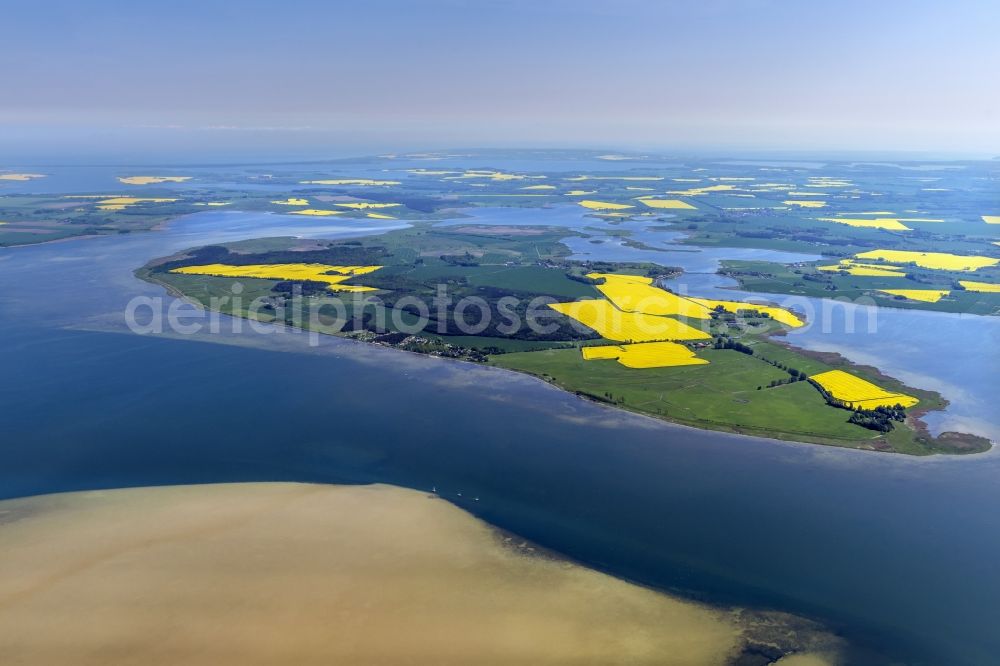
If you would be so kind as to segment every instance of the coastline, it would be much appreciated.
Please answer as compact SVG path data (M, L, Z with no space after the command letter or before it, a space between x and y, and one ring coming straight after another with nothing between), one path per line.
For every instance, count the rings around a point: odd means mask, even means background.
M403 352L418 356L468 364L530 377L580 399L622 412L649 418L659 423L666 423L695 430L718 432L739 436L788 443L833 447L878 453L892 453L914 457L924 457L936 455L972 455L987 452L994 448L994 441L969 433L942 433L940 437L959 438L960 446L977 447L968 451L937 451L922 455L858 445L860 440L837 440L830 438L810 438L807 433L794 433L750 426L736 427L707 420L688 421L657 415L631 408L627 405L614 404L586 392L572 389L532 372L498 366L491 363L478 363L464 359L439 357L375 342L360 340L351 336L326 333L288 325L281 322L267 322L266 325L322 335L329 338L385 348L394 352ZM836 357L836 364L861 370L915 392L934 396L941 402L940 406L917 408L907 418L907 422L918 434L931 441L938 438L932 437L920 417L947 406L948 401L935 392L909 386L871 366L859 364L837 353L806 350L776 339L782 336L783 331L776 331L766 336L769 341L818 360ZM159 286L172 295L201 309L207 310L203 304L185 295L173 286L157 280L148 269L158 257L134 272L137 278ZM215 310L221 314L246 319L242 316Z
M830 438L811 437L806 433L788 432L750 426L736 426L704 420L686 420L637 410L628 405L609 404L599 397L569 388L527 371L503 367L510 371L535 377L579 398L663 422L704 431L720 432L770 440L884 452L915 454L896 451L881 451L875 446L868 447L860 440L838 440ZM876 367L854 362L840 354L835 354L838 365L857 368L878 378L884 378L901 386L927 394L932 394L943 403L939 406L916 406L907 417L907 423L924 441L932 441L939 438L931 436L921 417L947 406L948 402L936 392L910 387L886 374ZM921 455L969 455L986 452L994 448L994 441L974 434L948 431L938 435L952 447L969 449L965 451L933 451ZM145 269L169 257L159 257L132 272L138 278L164 288L168 293L198 307L203 307L200 303L187 297L173 286L154 279ZM829 353L811 351L780 340L783 331L776 331L766 336L768 341L792 350L797 354L818 359L831 358ZM101 237L108 234L90 234L20 245L25 246ZM142 231L159 231L188 215L182 215L160 221L152 227ZM765 292L758 292L764 297L774 296ZM286 327L282 322L267 324ZM342 339L350 339L349 336L333 335ZM395 347L393 351L409 351ZM377 343L365 342L382 346L390 346Z
M995 448L995 443L987 438L965 433L954 433L963 438L986 441L988 448L965 452L936 452L924 455L918 455L897 451L849 445L857 440L848 440L846 444L830 440L783 437L779 436L782 432L744 426L743 429L722 424L712 427L713 423L709 421L700 421L686 422L678 419L659 416L606 401L585 392L573 390L533 373L494 366L488 366L494 369L527 376L587 402L615 411L650 419L656 422L693 430L715 432L740 437L792 445L801 444L815 446L827 446L874 454L892 454L906 456L910 458L928 458L934 456L966 456L986 454ZM919 415L914 415L914 422L921 424L921 432L926 432L926 425L919 421ZM920 415L934 410L926 409ZM948 431L940 436L953 434ZM851 366L856 365L848 360Z
M806 449L793 442L746 434L719 433L721 447L739 455L743 449L754 457L761 456L769 464L772 457L809 460L820 466L825 461L833 461L859 469L896 470L907 475L923 469L927 476L935 476L937 471L970 469L977 461L971 460L963 462L953 456L925 456L918 463L914 456L903 457L871 457L844 453L843 449L835 451L815 448ZM433 382L446 375L458 379L464 376L469 378L462 381L489 381L489 377L470 371L476 369L450 364L437 364L399 359L393 360L393 356L388 355L389 349L377 349L380 345L370 345L352 350L360 341L351 340L356 345L344 345L345 338L328 337L329 341L316 350L306 350L305 345L306 333L300 329L289 329L294 335L265 337L244 335L242 341L230 335L228 340L220 338L215 344L234 345L304 354L313 353L321 356L331 352L346 358L354 357L367 359L368 372L376 373L380 363L397 363L413 369L414 386L418 387L422 384L420 368L426 369ZM556 404L567 422L580 417L591 423L606 422L608 429L600 432L613 433L613 428L623 425L647 430L662 442L663 447L651 446L649 452L670 456L672 448L671 439L689 436L684 431L706 433L705 429L666 420L628 410L620 409L602 414L581 403L579 407L572 407L572 401L565 391L551 394L546 386L544 391L537 389L531 392L532 400L537 400L537 416L552 410L551 405ZM497 375L497 381L506 393L517 391L517 386L529 381L533 384L535 379L524 373ZM499 399L520 403L525 401L513 395ZM131 266L141 263L138 253L133 253ZM126 281L126 293L144 288L138 283L128 289ZM131 270L116 269L124 277L131 277ZM163 293L157 288L150 290L148 285L143 293ZM499 369L474 365L489 373ZM643 416L651 420L635 420L634 416ZM596 558L593 562L600 563L602 558ZM206 334L201 341L209 340ZM288 338L284 343L278 338ZM423 355L413 354L414 359ZM442 369L434 371L434 365Z
M827 352L807 349L777 338L784 337L776 331L768 336L772 342L807 357L812 358L838 366L850 367L872 376L879 380L900 384L905 390L932 394L941 405L932 407L924 405L919 405L911 409L907 417L920 433L932 438L926 423L922 421L922 417L928 413L946 408L950 404L949 400L936 391L911 386L887 374L877 367L853 361L838 352ZM973 434L948 432L941 433L941 436L952 434L970 437L980 437ZM990 440L990 449L996 444ZM972 453L983 453L986 451L978 451Z

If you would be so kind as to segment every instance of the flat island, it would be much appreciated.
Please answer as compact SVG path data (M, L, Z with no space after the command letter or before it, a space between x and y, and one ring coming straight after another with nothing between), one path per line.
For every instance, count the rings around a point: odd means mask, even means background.
M772 295L844 301L863 306L990 316L1000 313L1000 215L996 209L996 163L747 162L636 156L613 160L587 151L482 151L472 155L424 154L382 156L303 164L108 170L81 188L57 168L28 173L0 168L0 246L146 231L199 212L223 219L233 210L266 230L270 220L295 238L271 238L248 227L242 241L202 247L148 263L138 274L213 311L523 372L609 406L692 426L789 440L918 455L985 451L989 440L955 431L931 436L920 416L946 407L946 398L832 354L807 352L785 343L784 333L806 323L803 313L777 306ZM760 298L715 289L711 299L672 292L672 279L682 275L701 288L721 279ZM326 224L360 238L324 242L314 230ZM442 288L452 305L438 308Z
M947 404L939 394L908 386L869 367L856 366L836 355L803 351L781 342L784 332L805 324L796 312L761 302L696 298L674 294L662 284L681 270L652 264L573 260L562 240L576 232L548 227L438 226L419 223L410 228L348 240L262 239L198 248L152 262L138 274L210 309L263 322L284 324L416 352L493 365L534 375L583 397L620 408L691 426L795 441L913 454L979 452L990 447L986 439L959 433L928 434L919 416Z

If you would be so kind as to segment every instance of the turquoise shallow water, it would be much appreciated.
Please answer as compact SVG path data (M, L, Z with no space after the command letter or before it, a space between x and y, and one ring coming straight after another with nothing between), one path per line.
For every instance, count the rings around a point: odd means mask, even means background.
M135 295L165 296L159 288L137 281L130 272L150 258L194 245L263 235L368 233L388 226L310 223L284 216L209 212L179 220L162 232L0 250L0 406L0 497L90 488L246 480L379 481L429 489L502 527L611 573L712 601L758 605L809 614L844 632L860 650L851 663L995 663L1000 646L997 630L1000 577L994 565L1000 551L1000 464L996 455L920 460L710 433L665 424L586 403L528 377L331 339L313 349L302 334L208 334L183 338L133 335L121 325L125 303ZM915 346L944 324L935 318L919 326L903 320L895 330L919 329L910 340ZM996 391L995 379L968 374L969 389ZM922 371L934 375L950 370L943 361ZM694 277L690 288L711 288L711 281Z

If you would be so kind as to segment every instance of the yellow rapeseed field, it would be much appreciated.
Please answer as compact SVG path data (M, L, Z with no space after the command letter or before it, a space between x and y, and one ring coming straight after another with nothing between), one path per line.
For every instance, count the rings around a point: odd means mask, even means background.
M43 174L29 173L0 173L0 180L15 181L21 181L19 182L29 181L33 179L42 178L47 177Z
M651 278L642 276L600 273L590 273L586 276L594 280L604 279L603 283L596 285L597 289L613 303L616 308L623 311L659 316L681 316L689 318L710 319L712 310L718 306L731 313L753 310L767 314L776 321L792 327L800 327L804 323L789 310L774 306L760 305L738 301L729 301L680 296L654 286Z
M896 271L886 270L878 268L870 268L847 265L834 265L832 266L822 266L817 268L822 271L844 271L851 275L857 276L874 277L905 277L904 273Z
M394 217L386 214L376 213L371 212L366 214L368 218L377 219L397 219Z
M147 198L125 197L114 197L98 201L97 209L109 211L122 210L134 205L146 203L168 203L178 201L174 198Z
M502 182L521 180L527 180L546 179L545 175L532 175L509 173L500 171L490 170L473 169L462 172L455 175L448 175L442 179L447 181L458 180L467 180L471 179L478 180L485 179Z
M170 270L174 273L197 275L206 275L226 277L239 277L286 280L306 280L326 283L331 291L352 292L362 292L375 290L371 287L340 284L353 277L370 273L381 268L381 266L342 266L308 263L268 264L244 265L211 264L196 266L188 266Z
M925 268L958 271L975 271L981 268L1000 264L1000 259L979 256L959 255L944 253L886 250L879 249L860 253L854 256L864 259L877 259L904 264L912 263Z
M982 218L985 223L990 224L1000 224L1000 215L983 215Z
M736 188L732 185L721 184L695 188L684 190L669 191L666 193L681 196L698 196L715 192L730 191Z
M845 265L853 267L865 268L894 271L904 271L905 267L890 264L870 263L864 263L848 259L846 260L841 260L841 265Z
M586 274L586 277L597 280L598 279L611 280L648 285L653 284L653 278L645 276L629 274L619 274L599 273L594 272Z
M395 207L401 206L401 203L362 202L353 202L349 203L337 203L333 205L360 210L369 209L377 209Z
M660 316L678 315L690 318L710 319L710 309L652 285L652 279L647 277L610 274L591 273L586 276L595 279L605 279L604 283L595 287L619 309L626 312L639 312L644 314Z
M850 181L834 177L827 177L820 176L816 177L808 177L806 187L849 187L853 185Z
M933 303L937 302L943 297L949 293L949 290L933 290L911 289L882 289L881 292L895 296L902 296L908 299L917 301Z
M284 200L276 200L269 202L277 205L296 206L308 206L310 202L306 199L302 198L291 198L291 197Z
M869 264L856 262L850 259L841 260L837 265L817 266L818 271L833 272L845 271L851 275L877 277L906 277L902 267L886 264Z
M889 392L867 381L840 370L832 370L811 376L810 379L816 382L834 398L843 402L850 408L874 409L880 406L892 407L899 404L907 408L918 403L918 399L908 395Z
M577 202L579 205L589 209L598 210L618 210L634 208L635 207L631 205L589 200L584 200Z
M343 179L328 179L305 181L301 181L302 184L329 185L348 185L371 186L384 186L399 185L401 181L385 180L378 180L362 178L347 178Z
M502 182L506 181L530 179L544 178L544 176L531 176L520 174L508 173L500 171L488 170L468 170L463 173L455 177L447 178L448 180L459 179L479 179L486 178L494 181L498 181Z
M672 318L621 311L613 306L609 301L601 299L593 299L573 302L549 304L549 307L582 323L607 339L625 342L648 342L666 340L692 340L711 339L711 335Z
M637 199L650 208L661 209L672 209L693 210L697 207L677 199L662 199L641 197Z
M617 359L622 355L625 345L603 345L601 346L588 346L581 349L584 360L613 360ZM655 343L644 343L647 344L657 344Z
M174 202L178 200L175 198L148 198L126 197L113 197L111 198L103 199L98 202L99 204L108 205L131 205L139 203L151 203Z
M967 291L985 293L1000 293L1000 284L996 284L972 281L958 281Z
M607 359L616 359L621 365L631 368L650 368L709 364L707 360L696 357L694 353L683 345L671 342L651 342L638 344L629 344L617 346L605 346L583 347L582 352L584 360Z
M803 326L804 322L790 311L780 307L761 305L737 301L718 300L690 297L689 300L710 310L720 306L728 312L735 313L745 311L755 310L763 314L767 314L772 319L788 326L795 328Z
M330 216L343 214L344 211L340 211L321 209L303 209L301 210L291 211L291 214L310 216Z
M826 217L824 218L817 218L821 221L825 221L848 225L854 227L864 227L888 230L907 231L911 231L912 229L901 223L899 219L893 218L850 218Z
M802 208L823 208L827 205L825 201L809 200L789 200L782 203L789 206L798 206Z
M596 176L583 175L579 176L566 178L567 181L579 182L593 180L616 180L634 182L661 181L665 177L655 176Z
M591 191L584 190L580 190L576 189L565 193L565 196L583 196L595 194L597 190L589 190Z
M557 187L553 185L533 185L531 186L526 186L519 189L526 190L553 190Z
M196 202L191 205L197 206L218 207L230 205L231 202Z
M166 182L181 183L191 179L191 176L131 176L129 177L118 177L118 181L124 184L135 185L145 185L165 183Z

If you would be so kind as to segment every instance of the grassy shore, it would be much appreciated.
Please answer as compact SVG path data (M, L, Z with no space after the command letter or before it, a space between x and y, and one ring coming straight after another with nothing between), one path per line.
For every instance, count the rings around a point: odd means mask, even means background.
M752 342L753 356L730 350L706 349L697 354L710 362L706 365L643 369L639 372L612 361L584 361L578 348L495 355L489 361L496 366L531 374L580 396L620 408L695 427L786 440L914 455L975 453L989 449L989 442L981 437L952 433L933 438L918 419L919 415L947 405L939 394L906 386L872 369L854 366L841 357L821 359L773 342L759 340ZM769 382L789 378L787 373L767 361L775 361L812 374L839 367L889 389L920 397L920 408L888 434L881 434L847 422L851 412L830 406L812 384L804 380L770 387Z
M612 406L695 427L818 444L918 455L980 452L990 448L987 439L963 434L930 435L918 417L947 405L939 394L906 386L874 368L855 366L840 356L809 353L783 344L779 335L786 328L770 318L740 318L716 312L711 320L689 321L693 326L705 326L715 340L731 340L750 352L713 348L714 341L690 344L705 365L634 369L611 360L583 361L580 345L613 343L590 331L572 327L569 318L541 306L555 329L541 336L525 324L513 333L490 326L475 336L463 331L455 311L438 314L434 300L439 285L446 285L452 298L478 297L496 314L500 300L511 296L522 303L543 295L551 302L604 297L585 276L590 270L651 275L671 270L649 265L603 263L599 266L566 260L561 230L526 227L500 232L483 228L454 229L418 226L377 236L343 241L308 241L286 238L261 239L192 250L148 264L138 274L204 306L232 315L281 322L328 334L345 335L410 351L490 364L534 375L568 391ZM379 265L383 268L351 280L372 287L386 313L380 321L344 298L347 320L324 319L320 302L337 296L322 287L301 300L287 298L288 288L277 279L241 278L240 300L231 299L235 278L170 272L173 267L209 263L270 264L302 261L347 265ZM851 411L831 405L805 376L842 368L887 390L917 397L920 404L887 434L850 423ZM415 316L401 305L404 297L424 302L432 317L415 337L396 321L410 325ZM247 306L256 299L275 307L251 312Z

